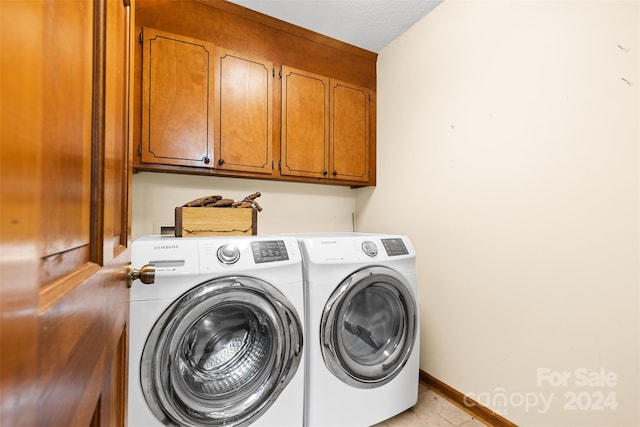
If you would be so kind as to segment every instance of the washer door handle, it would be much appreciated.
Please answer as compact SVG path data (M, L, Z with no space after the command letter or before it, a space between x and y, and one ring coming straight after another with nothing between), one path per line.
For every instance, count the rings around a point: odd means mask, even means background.
M139 279L142 283L147 284L155 284L155 277L156 267L153 265L145 265L138 269L133 269L130 263L128 266L128 287L131 287L132 282Z

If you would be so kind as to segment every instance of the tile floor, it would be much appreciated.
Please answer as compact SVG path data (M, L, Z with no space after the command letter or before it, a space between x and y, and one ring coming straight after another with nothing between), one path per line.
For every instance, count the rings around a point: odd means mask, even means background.
M375 425L374 427L486 427L487 425L474 418L466 412L462 410L421 383L419 387L418 403L415 406L392 418Z

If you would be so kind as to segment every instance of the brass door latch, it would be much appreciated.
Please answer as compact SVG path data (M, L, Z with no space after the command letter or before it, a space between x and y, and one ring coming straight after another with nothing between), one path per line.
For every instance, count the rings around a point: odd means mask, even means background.
M131 264L129 264L128 269L128 287L131 287L133 281L139 279L142 283L147 284L153 284L155 281L155 273L156 269L154 265L145 265L138 269L131 268Z

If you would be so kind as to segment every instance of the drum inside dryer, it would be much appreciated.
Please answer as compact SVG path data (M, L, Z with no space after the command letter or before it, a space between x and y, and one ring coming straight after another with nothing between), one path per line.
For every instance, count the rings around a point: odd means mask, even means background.
M321 348L325 364L332 373L347 384L361 388L371 388L378 387L390 381L399 373L411 354L416 335L416 303L407 284L401 275L388 267L374 266L357 271L341 282L329 299L323 312L321 323Z

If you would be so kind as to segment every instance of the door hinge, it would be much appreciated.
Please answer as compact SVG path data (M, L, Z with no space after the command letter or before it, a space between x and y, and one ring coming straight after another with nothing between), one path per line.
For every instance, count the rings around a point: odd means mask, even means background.
M138 146L138 155L141 156L142 154L142 146L140 143Z
M281 168L281 160L279 160L278 163L278 169L279 171L283 170Z
M280 68L279 71L279 79L282 79L282 68Z
M142 45L144 41L144 36L142 30L139 34L139 43Z

